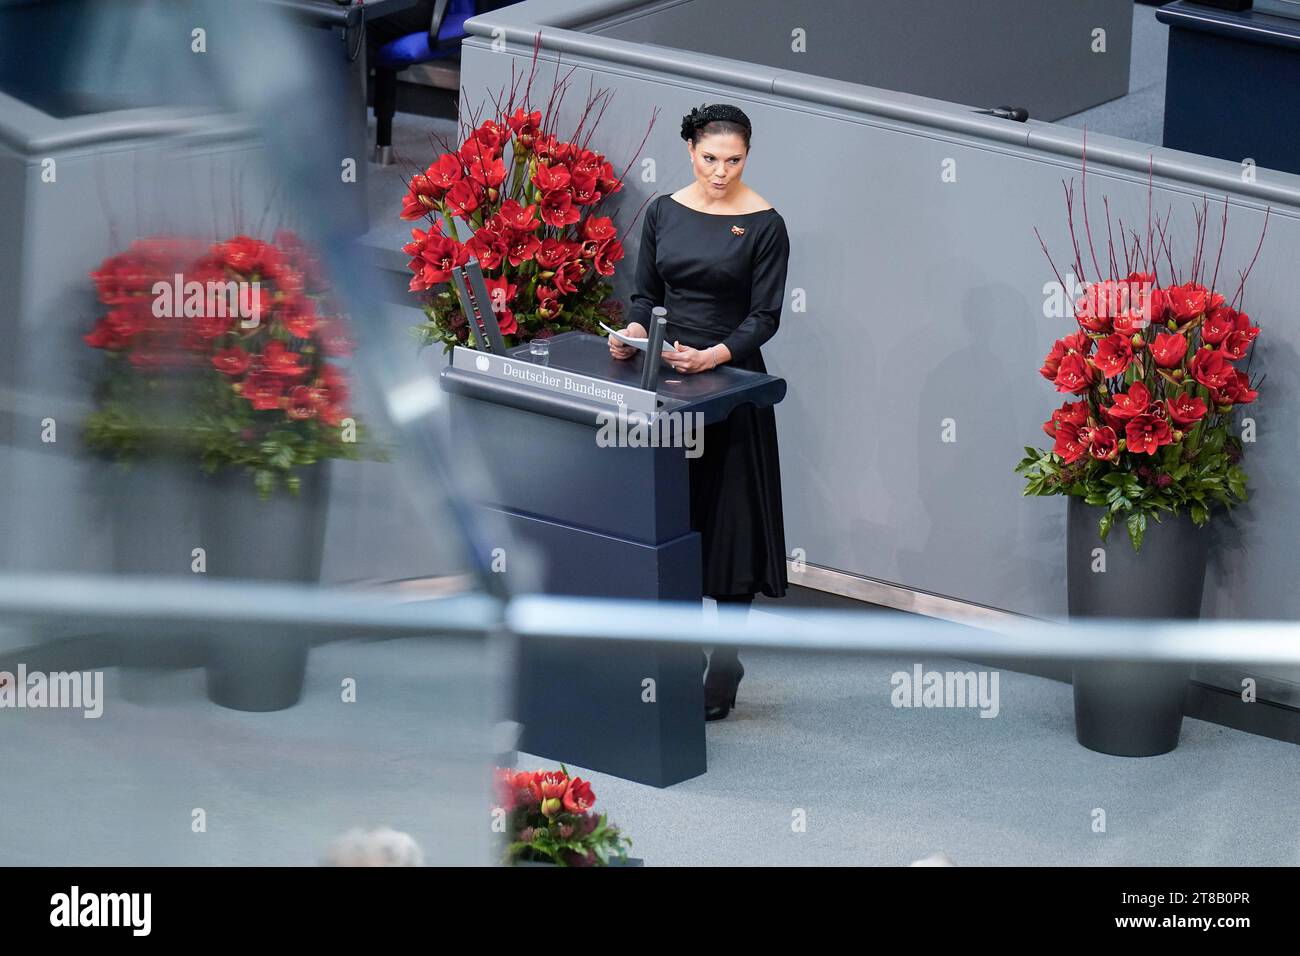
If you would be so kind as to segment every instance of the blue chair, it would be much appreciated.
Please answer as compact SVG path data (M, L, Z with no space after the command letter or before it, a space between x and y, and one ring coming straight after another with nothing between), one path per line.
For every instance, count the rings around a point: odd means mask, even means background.
M437 0L428 30L410 34L388 42L378 49L373 65L375 69L374 106L377 128L375 162L390 166L394 161L392 146L392 122L396 110L397 74L410 66L459 56L460 41L466 36L464 22L477 12L475 0Z

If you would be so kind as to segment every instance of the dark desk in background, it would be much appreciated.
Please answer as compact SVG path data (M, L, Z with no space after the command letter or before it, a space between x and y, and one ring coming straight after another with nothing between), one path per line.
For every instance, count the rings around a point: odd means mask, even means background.
M337 138L340 155L318 155L313 160L328 163L338 171L346 158L355 161L355 182L350 182L337 175L329 195L322 197L339 233L358 236L370 229L367 196L370 151L368 132L365 24L414 6L418 0L368 0L341 5L331 0L259 0L265 6L282 13L303 28L303 42L317 54L310 62L318 75L311 86L324 103L321 114L336 117L328 136Z
M1249 10L1236 13L1177 1L1156 10L1156 18L1170 27L1163 146L1238 162L1250 158L1259 167L1300 174L1300 20Z

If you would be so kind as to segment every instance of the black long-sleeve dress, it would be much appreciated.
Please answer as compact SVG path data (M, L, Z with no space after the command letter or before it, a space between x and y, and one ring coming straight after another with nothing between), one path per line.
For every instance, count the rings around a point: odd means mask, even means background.
M629 319L650 328L651 308L661 304L669 310L665 340L701 349L721 343L729 347L734 367L767 373L759 347L777 332L784 297L789 243L784 220L773 208L734 216L696 211L663 194L646 208ZM702 536L704 594L716 598L762 593L770 597L783 597L788 587L775 410L744 405L734 410L727 420L705 427L702 456L690 459L691 525Z

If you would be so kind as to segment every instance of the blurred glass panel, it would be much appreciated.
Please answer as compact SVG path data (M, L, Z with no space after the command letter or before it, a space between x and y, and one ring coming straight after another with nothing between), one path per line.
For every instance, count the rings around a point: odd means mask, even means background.
M431 625L373 634L363 618L344 631L304 628L295 616L359 586L377 606L415 600L438 606L505 585L487 574L479 543L456 500L461 475L473 475L472 448L449 454L439 427L436 368L387 315L352 242L367 227L364 56L334 23L335 3L305 17L274 3L147 0L0 2L0 218L9 255L0 265L0 578L51 586L46 607L6 612L0 640L0 678L14 697L3 709L3 864L311 864L356 853L330 845L348 831L387 826L410 836L427 862L490 863L493 836L483 820L503 664L486 640L498 613L489 601L466 627ZM110 603L135 611L177 587L219 590L232 621L218 607L152 624L144 619L68 615L59 601L101 591L97 581L117 582Z

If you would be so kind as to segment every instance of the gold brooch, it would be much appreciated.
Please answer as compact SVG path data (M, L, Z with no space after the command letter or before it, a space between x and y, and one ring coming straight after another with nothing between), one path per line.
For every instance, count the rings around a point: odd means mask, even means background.
M736 236L743 236L745 231L742 227L734 225L731 228L732 234Z

